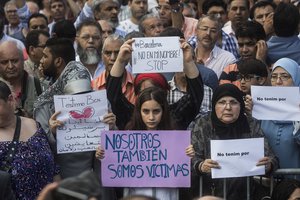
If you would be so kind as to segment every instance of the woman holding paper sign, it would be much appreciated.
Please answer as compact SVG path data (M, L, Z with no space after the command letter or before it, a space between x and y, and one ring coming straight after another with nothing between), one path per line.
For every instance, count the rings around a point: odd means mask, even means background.
M187 78L187 94L182 97L179 101L171 105L170 106L170 111L173 118L177 124L179 130L186 130L191 121L193 121L197 114L200 108L203 97L203 84L201 76L194 61L192 49L189 44L181 40L181 48L183 51L184 68L183 70ZM112 110L117 118L117 127L121 130L123 130L131 117L135 106L126 99L121 90L122 81L126 66L131 58L132 50L133 52L132 44L134 43L134 39L130 39L121 46L118 56L107 78L107 97L111 104ZM144 89L151 86L156 86L168 91L169 85L162 74L154 73L146 73L137 75L134 82L135 94L137 96Z
M211 169L214 168L218 169L223 167L215 161L211 159L210 144L210 140L242 139L249 138L259 138L264 137L263 133L257 121L245 115L245 105L243 99L242 93L235 85L229 84L222 84L215 91L212 98L212 111L209 115L199 119L196 123L192 133L192 143L194 146L196 154L192 161L193 167L196 172L203 177L203 194L208 195L214 195L222 197L223 195L223 180L211 178ZM227 180L227 199L231 200L242 199L246 199L246 178L233 178ZM257 166L265 165L266 173L269 174L276 169L278 164L276 159L268 145L267 141L265 139L264 149L266 157L264 157L257 161ZM252 187L252 193L251 199L256 199L253 194L259 194L257 187Z
M280 168L300 168L300 126L299 122L285 121L264 120L261 124L263 130L266 136L270 142L270 144L276 155L279 158ZM300 69L298 64L294 60L287 58L282 58L277 61L273 66L271 76L271 82L272 86L295 86L300 87ZM297 179L300 179L300 176L297 176Z
M176 124L173 124L169 110L165 91L157 87L151 87L142 91L138 97L132 118L129 122L126 127L127 130L173 130L176 128ZM139 194L152 196L162 200L179 200L178 189L174 188L125 188L124 196ZM192 157L195 153L192 145L189 145L186 149L186 155ZM104 150L100 147L96 153L96 158L100 159L104 158Z

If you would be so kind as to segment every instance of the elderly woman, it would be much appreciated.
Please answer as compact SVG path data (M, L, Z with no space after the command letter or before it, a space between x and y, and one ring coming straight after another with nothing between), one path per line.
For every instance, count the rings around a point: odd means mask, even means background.
M261 126L276 156L279 158L280 168L300 168L300 133L299 129L300 127L299 122L287 121L282 121L266 120L261 122ZM272 86L287 86L285 87L294 86L300 87L300 69L298 64L294 60L287 58L282 58L277 61L273 66L271 76L271 82ZM297 179L300 179L299 175Z
M264 137L262 130L261 130L258 122L251 118L247 118L245 114L245 107L241 91L235 86L231 84L222 84L215 91L212 98L212 110L211 114L198 120L192 133L192 141L196 154L193 160L193 167L195 171L203 177L203 194L208 195L223 196L223 181L219 179L211 179L211 168L220 168L222 167L215 161L211 159L210 144L210 140L216 140L252 138ZM246 199L246 183L245 178L233 178L227 180L227 199L231 200L242 199ZM277 168L278 163L267 143L265 139L265 157L261 158L257 163L257 166L262 165L266 165L266 173L268 174ZM251 191L253 192L251 198L255 199L253 194L258 194L258 187L253 187L254 183L253 181L252 184Z
M15 102L13 94L9 86L5 81L0 79L0 170L10 173L11 177L12 188L15 194L16 199L29 200L35 199L44 186L53 181L54 175L57 173L53 155L49 146L46 133L37 122L31 119L14 115L15 106ZM3 199L12 199L7 196ZM5 181L1 179L0 182Z

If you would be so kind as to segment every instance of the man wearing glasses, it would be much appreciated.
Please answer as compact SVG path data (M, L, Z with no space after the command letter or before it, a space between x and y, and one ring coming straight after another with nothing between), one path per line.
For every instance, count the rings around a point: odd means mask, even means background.
M219 18L213 15L209 15L199 19L197 27L197 45L195 50L196 58L196 62L200 64L204 64L206 68L207 67L211 69L216 73L219 78L223 70L226 66L235 62L236 60L233 54L218 47L216 44L218 37L219 32L221 31L222 25Z
M102 30L98 22L97 22L93 20L85 20L85 21L81 23L77 29L76 41L77 47L77 55L76 60L81 62L89 71L91 75L92 79L93 79L99 76L105 69L105 68L102 61L101 60L102 38Z

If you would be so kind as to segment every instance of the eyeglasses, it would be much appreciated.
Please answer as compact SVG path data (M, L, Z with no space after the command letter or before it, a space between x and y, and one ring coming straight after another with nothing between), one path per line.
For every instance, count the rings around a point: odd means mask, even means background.
M261 76L253 75L249 75L251 74L246 75L238 74L236 78L237 78L238 81L242 81L243 79L247 82L250 82L252 78L257 78L255 79L261 78Z
M233 108L235 108L241 105L240 104L238 101L234 100L230 100L229 102L225 100L219 100L221 101L217 101L216 105L217 107L224 108L228 105Z
M278 78L282 81L286 81L290 79L292 77L288 74L284 73L285 74L272 74L271 77L271 81L274 82L278 80Z
M97 41L101 39L101 37L97 35L92 36L90 35L84 35L80 37L78 37L86 41L88 41L90 40L91 37L93 41Z

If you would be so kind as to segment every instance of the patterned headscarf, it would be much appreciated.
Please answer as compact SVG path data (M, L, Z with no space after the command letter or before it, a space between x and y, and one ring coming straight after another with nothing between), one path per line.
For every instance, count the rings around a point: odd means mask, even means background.
M74 94L79 93L87 92L92 90L91 85L91 79L90 74L87 68L83 66L80 62L72 61L67 64L67 65L57 80L45 91L39 96L37 100L34 104L34 108L35 110L42 107L42 106L46 104L50 104L50 108L53 113L54 113L54 95Z

